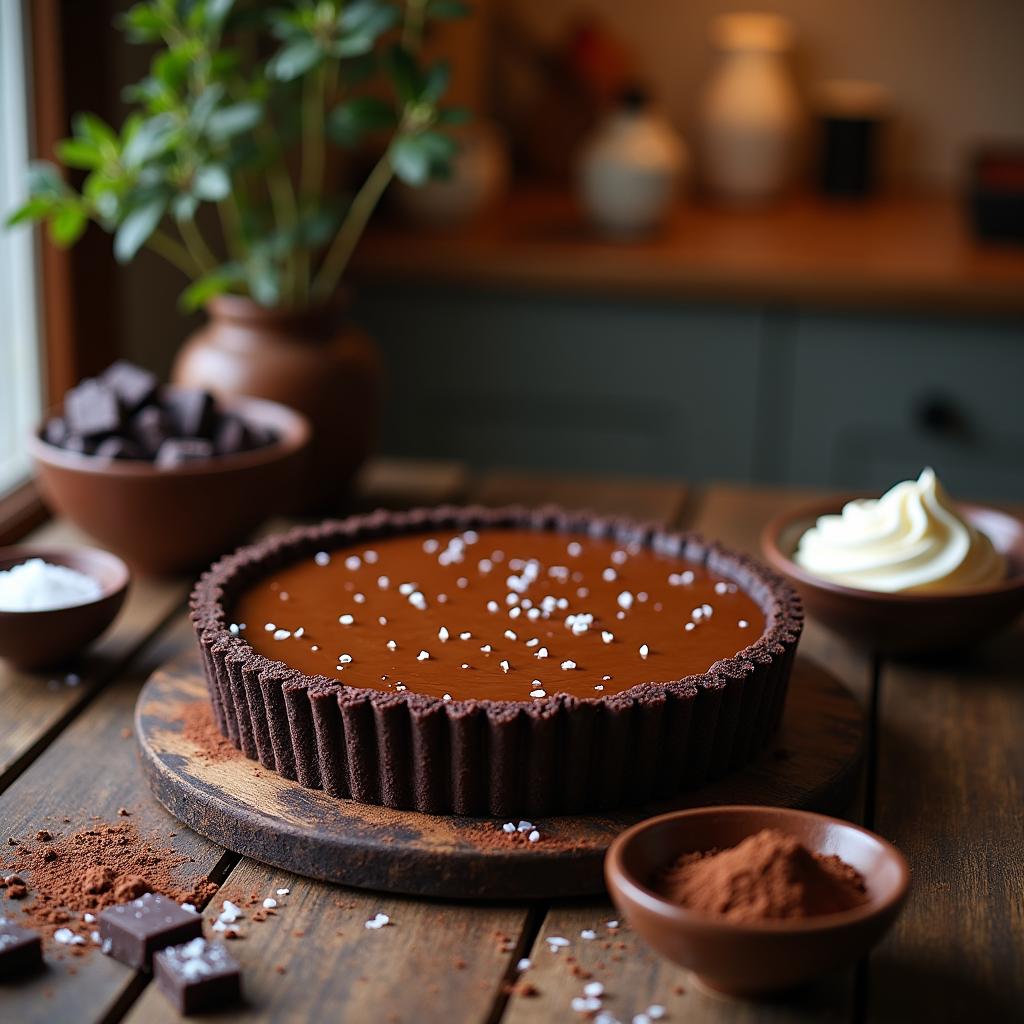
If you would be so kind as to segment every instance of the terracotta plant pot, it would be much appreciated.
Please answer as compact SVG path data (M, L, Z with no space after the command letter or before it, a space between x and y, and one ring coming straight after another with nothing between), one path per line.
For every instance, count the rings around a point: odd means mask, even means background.
M282 403L306 414L315 429L307 463L308 469L294 511L329 512L337 508L358 468L365 461L375 437L382 372L377 348L368 335L349 320L350 301L344 296L328 306L303 310L267 309L242 296L221 296L208 303L209 322L187 341L177 357L172 374L172 383L205 388L223 396L250 395Z

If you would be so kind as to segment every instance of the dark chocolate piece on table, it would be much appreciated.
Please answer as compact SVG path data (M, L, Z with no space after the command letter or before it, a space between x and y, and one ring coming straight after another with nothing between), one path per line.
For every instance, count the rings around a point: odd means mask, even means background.
M180 437L193 438L210 438L215 424L216 414L215 401L211 393L200 389L186 388L175 388L166 390L165 401L173 422L175 434Z
M155 952L168 946L182 943L202 936L202 919L198 914L183 909L172 900L162 895L149 893L131 902L106 908L99 914L99 929L102 951L133 968L149 968Z
M43 963L41 941L39 934L16 925L0 918L0 980L12 980L41 968Z
M96 379L86 379L66 394L64 405L64 413L70 433L88 438L101 435L117 433L122 425L123 419L117 396L113 389Z
M197 938L185 944L166 948L155 954L153 960L154 978L157 986L182 1015L218 1009L238 1002L241 996L239 965L229 953L223 943Z
M178 466L189 462L210 459L214 454L213 442L202 439L184 438L180 439L168 439L161 445L155 460L157 466L166 468Z
M138 460L146 458L142 448L131 440L120 437L111 437L103 440L96 448L94 454L98 457L102 457L120 460Z
M43 439L48 443L55 446L62 446L67 439L69 434L67 425L63 418L59 417L52 417L46 423L43 430Z
M101 381L115 393L125 410L131 412L148 403L153 397L157 388L157 379L151 372L124 360L117 360L100 377Z

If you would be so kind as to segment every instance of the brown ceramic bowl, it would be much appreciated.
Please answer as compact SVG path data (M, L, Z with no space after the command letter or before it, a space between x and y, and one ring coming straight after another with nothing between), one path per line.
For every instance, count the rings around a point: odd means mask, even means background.
M766 559L798 589L808 612L828 626L875 651L890 654L924 654L967 647L1008 626L1024 611L1024 522L996 509L959 503L959 513L986 534L1007 561L1008 578L996 584L934 594L891 594L845 586L810 574L792 560L800 537L823 515L838 513L846 502L854 498L820 500L783 513L766 526L760 539Z
M194 570L236 545L267 517L284 509L303 469L302 460L311 433L307 418L279 403L242 397L222 400L223 407L254 423L273 429L280 438L274 444L251 451L160 469L147 461L115 461L67 451L46 443L38 433L31 436L29 446L45 496L53 508L144 573L169 574Z
M122 560L107 552L89 547L63 548L17 546L0 548L0 571L5 571L36 556L52 564L65 566L94 578L102 586L102 595L94 601L58 609L33 611L0 611L0 656L20 669L31 670L57 665L78 653L104 632L118 614L126 596L130 580L129 570Z
M854 963L885 934L899 913L909 888L909 870L903 856L885 840L853 824L834 818L791 809L754 806L720 806L672 813L643 821L616 837L605 859L605 878L615 905L638 934L668 960L693 972L704 986L729 995L754 996L791 989L833 969ZM663 898L651 887L657 874L682 854L732 847L766 827L793 835L811 851L837 855L864 875L870 902L842 913L741 925L683 908Z

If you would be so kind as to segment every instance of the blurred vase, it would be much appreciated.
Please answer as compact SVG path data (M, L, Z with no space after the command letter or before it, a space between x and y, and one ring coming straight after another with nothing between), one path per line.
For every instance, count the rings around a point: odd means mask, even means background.
M713 21L711 35L721 57L703 93L699 114L703 170L706 183L720 198L742 202L763 200L779 194L789 183L795 166L795 154L802 118L799 100L785 60L794 36L789 22L779 16L758 13L739 13L720 16Z
M382 370L377 346L365 332L350 321L350 299L344 295L329 305L307 309L267 309L244 297L227 295L214 298L208 305L209 322L190 337L177 356L171 376L174 384L204 388L220 395L248 395L277 401L307 414L314 428L305 481L293 510L314 513L336 511L357 470L369 454L375 438Z
M452 162L450 178L430 180L420 187L412 187L396 182L392 190L392 199L405 218L420 226L437 229L454 228L464 224L499 199L505 192L509 175L507 148L503 134L492 122L476 120L453 133L459 142L459 148Z
M624 96L618 108L608 116L584 145L579 164L579 187L582 203L591 221L598 230L614 235L639 235L653 231L664 224L672 208L687 161L686 149L680 137L666 118L652 108L639 90L630 90Z

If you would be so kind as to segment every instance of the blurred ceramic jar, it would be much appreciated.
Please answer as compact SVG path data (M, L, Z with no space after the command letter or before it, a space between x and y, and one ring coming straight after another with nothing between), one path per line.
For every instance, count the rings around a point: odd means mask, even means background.
M579 164L579 190L582 203L593 225L604 233L618 235L639 235L652 232L664 224L673 206L687 163L686 149L681 139L667 119L651 107L643 93L635 88L624 95L618 108L607 117L584 145Z
M445 179L433 179L418 187L411 187L396 181L392 188L392 199L405 218L421 227L443 229L461 226L501 198L506 191L509 175L509 159L504 135L496 125L488 121L476 119L455 132L460 148L453 159L451 176Z
M719 61L704 91L699 111L701 159L705 184L720 198L743 203L771 198L784 190L791 180L802 120L801 105L785 59L793 43L793 31L789 21L776 15L756 13L737 13L719 16L712 22L711 39L720 53Z

